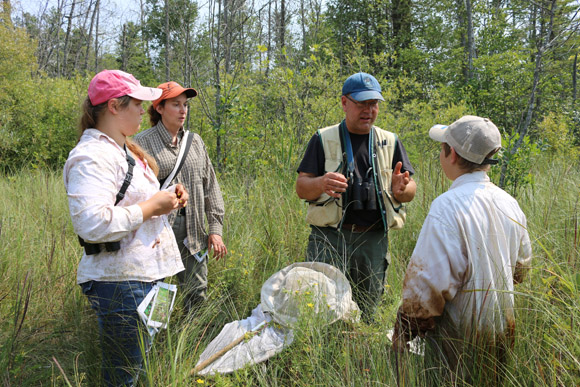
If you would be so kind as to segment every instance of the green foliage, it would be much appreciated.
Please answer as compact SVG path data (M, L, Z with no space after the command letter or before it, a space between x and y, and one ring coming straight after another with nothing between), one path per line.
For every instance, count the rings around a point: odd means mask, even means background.
M242 74L238 82L244 86L223 91L221 106L223 110L219 131L204 132L206 143L213 145L217 140L219 134L222 139L222 160L224 173L241 173L247 176L255 176L266 170L282 170L286 173L295 170L308 141L317 129L339 122L342 118L340 111L340 88L343 81L338 72L338 63L331 58L327 58L328 63L320 69L321 60L314 51L308 61L308 66L296 71L286 67L275 68L267 74ZM197 130L208 125L199 109L199 103L194 99L191 105L192 129ZM210 102L215 96L209 92L206 98ZM226 78L223 85L228 84L230 79Z
M187 0L170 0L170 19L168 48L163 2L145 1L144 23L127 23L124 47L120 29L108 35L118 46L102 47L97 60L102 68L123 67L149 86L165 81L165 52L170 53L169 73L173 80L196 87L201 94L190 102L189 128L201 134L215 163L221 165L220 181L226 204L225 239L231 254L226 259L210 263L210 300L197 316L185 316L178 305L171 329L157 337L145 383L153 385L350 385L395 384L428 385L421 357L407 356L400 376L386 335L400 299L403 275L431 201L451 185L439 168L439 146L426 135L433 123L449 124L466 113L490 117L503 133L502 170L494 167L489 175L497 183L504 171L504 187L518 198L527 216L535 254L531 279L516 290L518 337L513 353L508 385L579 385L578 273L580 240L578 234L580 183L577 164L580 121L572 87L574 55L580 42L573 19L576 9L574 1L557 2L552 46L544 54L530 129L517 152L512 153L530 101L535 56L549 20L536 3L523 0L474 2L475 50L472 79L465 80L465 9L454 0L379 1L370 3L333 1L325 14L317 2L305 4L305 26L286 25L286 46L276 47L279 10L253 10L249 4L237 11L227 29L214 18L200 21L198 4ZM22 15L24 29L0 27L0 204L0 378L5 385L81 385L100 382L96 319L73 280L80 250L69 223L60 169L77 138L76 123L90 74L66 79L46 76L37 64L50 75L71 74L95 57L86 26L73 24L66 69L62 61L63 14L53 9L43 16ZM227 322L246 317L259 301L260 286L274 271L303 258L309 229L304 220L306 206L294 194L295 171L310 137L319 128L339 122L343 116L338 98L344 78L357 71L372 72L380 81L385 99L376 124L401 136L416 171L417 197L409 204L406 228L389 236L393 262L377 324L319 326L316 321L303 321L292 348L267 362L269 367L253 366L230 375L193 379L188 374L202 350ZM413 29L393 25L393 13L399 5L403 25L410 15ZM226 43L231 61L225 69ZM554 186L561 188L554 200Z
M517 198L519 190L529 185L534 185L536 175L535 166L535 160L540 151L538 145L531 140L529 136L525 136L519 148L514 152L515 145L519 137L509 137L504 135L502 139L502 146L503 150L500 155L501 159L502 171L504 180L500 184L504 189ZM497 174L500 171L493 169L491 176L494 181L498 181Z
M404 229L390 235L392 259L383 303L373 325L338 322L329 326L312 317L302 319L294 332L294 342L288 349L269 360L266 368L261 364L243 369L232 374L209 377L189 376L200 354L226 323L246 318L259 302L261 285L274 272L294 262L303 260L309 229L304 220L306 207L294 193L295 172L266 169L256 178L232 174L220 176L226 207L224 234L230 253L223 259L210 261L209 300L197 314L184 315L180 293L168 330L157 335L143 383L154 385L209 385L226 386L274 385L283 386L396 384L397 380L409 385L441 385L432 381L422 358L411 354L395 358L387 334L399 302L404 271L431 201L448 187L437 161L427 155L416 162L419 192L409 207L409 217ZM99 356L96 317L75 282L75 271L81 251L71 226L61 174L37 170L0 178L0 242L4 247L0 252L0 358L2 383L9 385L69 385L99 384ZM510 385L578 385L580 355L578 321L580 278L578 274L580 239L577 234L580 217L580 176L577 166L561 159L553 159L545 152L530 156L536 168L535 185L519 186L519 202L527 216L534 254L533 268L526 280L516 288L516 346L508 354L511 359L506 382ZM445 122L463 111L455 105L436 121ZM567 187L559 191L558 200L553 200L553 186ZM305 295L304 306L307 312L309 300Z
M23 168L34 168L43 167L58 168L62 166L70 150L77 140L76 124L81 93L78 86L82 79L70 80L31 76L37 71L34 55L34 44L21 29L10 29L0 26L0 73L7 75L0 78L0 151L0 172L14 171Z
M488 117L502 130L508 134L513 134L517 129L522 116L518 113L526 111L529 99L528 95L532 80L533 64L528 61L528 53L524 51L509 51L483 56L474 60L476 76L465 86L457 90L459 97L470 102L475 108L474 114Z
M33 168L46 167L59 169L63 165L69 152L75 144L78 138L77 123L82 92L75 87L75 82L62 79L40 78L34 79L30 78L19 83L17 89L12 88L4 95L6 99L0 105L0 115L4 117L0 135L0 163L3 172L13 171L23 168Z
M578 160L580 153L580 149L574 145L574 140L565 118L550 112L538 125L537 131L536 135L542 143L543 147L555 157L560 157L571 161Z
M357 0L331 1L328 6L327 17L327 22L331 30L333 45L332 49L341 60L341 64L346 65L352 63L348 58L352 51L352 41L357 42L360 49L360 57L369 59L369 68L367 72L376 73L382 66L381 62L374 59L375 55L383 53L388 50L387 40L389 36L389 17L387 0L368 2Z
M110 68L117 68L130 73L140 80L143 85L151 85L156 86L158 83L155 78L155 74L151 71L151 61L148 55L146 44L141 35L142 30L140 25L129 22L123 25L123 32L119 39L117 54L115 61L115 65ZM105 65L104 68L109 68Z

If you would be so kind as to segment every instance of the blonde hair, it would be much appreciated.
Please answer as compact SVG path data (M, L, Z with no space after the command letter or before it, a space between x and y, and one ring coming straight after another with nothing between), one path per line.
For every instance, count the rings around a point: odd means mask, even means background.
M91 128L96 128L99 120L106 110L108 101L95 106L91 102L89 97L86 97L82 105L82 112L79 124L79 138L86 129ZM145 150L128 138L126 138L126 145L129 150L142 161L147 163L157 177L159 170L158 165L155 159L146 152ZM133 98L129 96L124 96L117 98L120 108L123 109L127 107Z

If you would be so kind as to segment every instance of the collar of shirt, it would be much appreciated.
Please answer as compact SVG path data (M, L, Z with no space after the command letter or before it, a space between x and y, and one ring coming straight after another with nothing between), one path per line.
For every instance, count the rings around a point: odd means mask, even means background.
M117 148L122 154L123 158L126 158L126 150L118 145L111 137L97 129L93 128L88 128L82 134L81 138L86 135L87 137L92 138L98 140L105 140L109 142ZM146 171L148 170L148 164L147 160L142 160L135 157L135 155L129 152L140 166ZM86 141L86 137L85 139L81 141Z
M87 128L83 133L81 137L82 141L82 137L86 136L93 139L100 140L105 139L112 144L120 151L121 151L124 157L125 157L125 150L112 138L106 134L99 130L94 128Z
M485 171L475 171L477 172L467 173L460 176L453 182L449 189L454 189L459 187L465 184L476 182L486 183L491 181L489 177Z
M163 142L169 147L174 147L172 148L178 147L182 139L184 134L184 130L182 126L178 131L177 140L177 144L175 145L172 144L173 139L171 135L167 129L163 124L161 120L160 119L157 125L159 129L158 131Z

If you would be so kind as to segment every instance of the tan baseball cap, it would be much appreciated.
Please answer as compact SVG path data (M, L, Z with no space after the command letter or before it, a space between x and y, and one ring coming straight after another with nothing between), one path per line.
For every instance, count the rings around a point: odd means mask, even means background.
M476 164L497 164L498 160L486 158L491 152L501 147L501 135L495 124L489 119L476 116L466 115L449 125L435 125L429 131L429 137L438 142L446 143L454 149L463 158Z

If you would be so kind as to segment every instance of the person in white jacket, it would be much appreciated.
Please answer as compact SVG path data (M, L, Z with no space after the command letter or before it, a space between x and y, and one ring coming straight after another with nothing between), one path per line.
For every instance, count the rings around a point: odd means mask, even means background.
M165 214L187 205L189 195L181 185L177 185L174 191L159 191L155 160L127 138L138 132L144 110L141 101L153 101L161 95L161 89L144 87L130 74L117 70L103 70L94 77L89 85L80 122L81 136L77 145L71 151L64 167L63 174L73 227L85 250L77 270L77 281L98 317L102 356L102 386L134 385L143 361L143 354L152 345L140 322L137 307L157 282L180 272L184 269L178 247Z
M436 125L429 130L430 138L441 142L440 163L445 174L453 183L449 190L434 200L424 223L406 271L402 293L402 302L397 315L393 338L393 347L398 353L406 350L408 341L419 335L427 338L427 355L436 360L454 381L471 383L484 377L492 385L499 382L506 359L506 351L513 345L515 325L514 304L514 285L522 280L531 263L532 251L524 214L515 199L490 181L487 172L498 161L490 158L501 148L501 136L499 130L489 119L473 116L465 116L448 126Z

